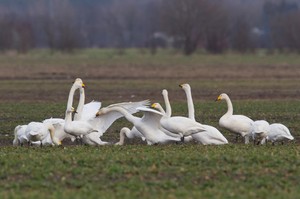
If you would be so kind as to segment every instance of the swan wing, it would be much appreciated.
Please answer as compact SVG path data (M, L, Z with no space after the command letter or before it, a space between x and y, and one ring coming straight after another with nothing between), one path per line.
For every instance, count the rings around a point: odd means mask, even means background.
M88 120L94 118L97 112L101 107L101 102L96 101L92 101L92 102L85 104L83 107L81 118L80 120Z
M161 112L148 108L144 107L140 107L136 109L143 113L142 121L146 123L150 126L156 127L160 127L160 121L163 115Z
M90 123L100 132L105 133L108 128L113 124L113 122L122 117L123 117L123 115L117 111L111 111L107 113L99 116L96 117L96 119L94 114L94 118L89 120ZM149 105L149 100L143 100L145 101L135 102L126 102L109 105L107 108L120 107L125 109L130 113L132 114L137 112L139 111L138 108L147 107L145 106Z
M165 118L161 120L162 127L169 131L173 133L180 134L184 134L185 136L201 132L206 130L204 126L203 125L188 118L179 116L174 116L176 117Z

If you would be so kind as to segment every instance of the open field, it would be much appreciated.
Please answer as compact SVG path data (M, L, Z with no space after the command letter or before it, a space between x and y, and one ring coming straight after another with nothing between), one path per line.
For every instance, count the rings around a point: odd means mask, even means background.
M283 55L246 54L242 55L231 54L213 55L200 54L187 57L171 52L164 51L154 56L132 50L121 56L117 55L111 50L85 50L71 55L58 53L50 54L45 51L31 52L25 55L10 53L0 55L0 171L0 198L7 198L43 198L100 198L183 198L297 198L300 193L298 182L300 174L299 142L300 138L299 116L300 110L300 56L295 54ZM12 147L13 129L17 125L52 117L64 117L68 93L73 81L77 77L81 77L87 86L86 91L87 102L94 100L102 101L103 106L117 102L149 99L153 102L162 102L161 89L168 89L174 115L188 115L184 92L177 85L186 82L191 84L196 112L196 120L219 128L227 139L232 143L234 136L218 126L218 120L226 111L226 102L215 102L216 97L223 92L228 93L233 102L234 112L247 115L253 119L265 119L271 123L280 122L289 127L296 140L288 145L266 146L244 145L240 143L223 146L200 146L195 144L156 146L147 146L139 140L126 140L128 144L124 146L109 146L99 147L77 146L66 142L64 148L46 147L42 148ZM105 141L116 142L121 128L125 126L132 127L126 120L122 119L113 125L103 137Z

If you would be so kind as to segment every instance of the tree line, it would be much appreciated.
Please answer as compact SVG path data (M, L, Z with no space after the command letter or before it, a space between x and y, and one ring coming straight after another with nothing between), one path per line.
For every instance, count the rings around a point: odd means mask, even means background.
M243 53L252 52L257 49L264 48L271 52L275 50L282 52L288 52L293 51L300 52L300 10L298 1L278 0L144 0L15 0L0 0L0 52L15 49L22 54L33 48L48 48L53 51L57 50L69 52L79 48L118 48L120 53L124 48L148 48L154 54L157 48L173 48L180 49L186 55L192 54L198 49L203 49L210 53L222 53L231 50Z

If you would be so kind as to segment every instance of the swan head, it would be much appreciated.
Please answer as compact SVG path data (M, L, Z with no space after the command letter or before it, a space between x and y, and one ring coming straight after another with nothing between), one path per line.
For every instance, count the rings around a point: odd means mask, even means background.
M185 84L181 84L178 86L184 90L191 90L191 88L189 84L187 83L183 83Z
M151 106L151 108L154 108L158 110L163 113L165 112L162 107L159 103L153 103Z
M82 79L78 78L76 78L73 84L77 87L80 88L85 88L85 84L83 83Z
M220 94L217 98L216 101L220 101L225 99L228 98L228 95L224 93Z
M162 90L162 95L168 95L168 91L165 89Z
M77 111L73 108L75 107L70 107L72 108L69 108L65 111L68 113L77 113Z
M108 108L104 107L105 108L101 108L96 114L96 118L97 117L101 115L103 115L107 113Z

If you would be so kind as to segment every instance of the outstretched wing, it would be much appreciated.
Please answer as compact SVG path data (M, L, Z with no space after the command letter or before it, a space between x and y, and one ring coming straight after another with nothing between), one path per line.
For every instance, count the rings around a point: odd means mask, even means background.
M108 128L112 125L114 121L124 116L120 113L116 111L111 111L107 113L99 116L95 118L96 113L95 112L94 118L90 120L90 121L96 129L100 132L105 133ZM138 112L138 107L145 107L149 105L150 104L149 100L143 100L145 101L133 102L126 102L114 104L108 106L109 108L116 107L121 107L125 109L130 113L132 114Z
M153 127L155 127L159 128L160 126L160 121L163 115L162 113L153 109L148 108L144 107L141 107L137 108L137 110L143 112L144 116L143 114L142 120L148 124Z
M80 120L86 120L84 121L94 118L97 112L101 107L101 102L93 101L92 102L85 104L83 107L81 118Z

